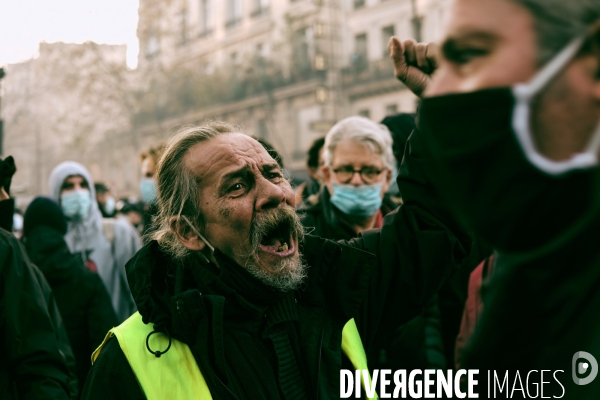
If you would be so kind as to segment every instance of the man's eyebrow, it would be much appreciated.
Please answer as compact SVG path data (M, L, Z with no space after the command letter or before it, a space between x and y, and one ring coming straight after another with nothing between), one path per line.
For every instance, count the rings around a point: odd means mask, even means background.
M222 187L221 188L226 185L233 180L237 178L247 176L250 172L250 168L246 165L239 169L230 172L221 177L219 187Z
M479 43L488 44L493 44L498 41L498 37L490 32L480 30L476 30L466 29L458 32L452 35L445 39L442 45L442 49L444 53L451 52L455 50L460 45L467 41L475 41Z
M281 170L281 167L275 162L271 163L269 163L263 164L262 168L261 168L263 172L270 171L274 170L275 169Z

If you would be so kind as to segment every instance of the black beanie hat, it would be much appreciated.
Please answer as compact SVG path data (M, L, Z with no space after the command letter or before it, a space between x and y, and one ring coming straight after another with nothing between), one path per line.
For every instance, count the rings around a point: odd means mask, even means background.
M43 197L37 197L31 202L26 211L24 216L23 235L26 236L37 226L48 226L58 231L63 235L65 235L67 231L67 221L60 207L56 202L49 198Z

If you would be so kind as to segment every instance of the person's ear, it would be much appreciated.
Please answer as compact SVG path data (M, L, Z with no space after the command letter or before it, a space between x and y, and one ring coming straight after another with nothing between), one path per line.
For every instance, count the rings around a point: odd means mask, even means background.
M385 178L383 182L382 189L382 196L389 190L390 184L393 177L391 169L386 169L385 172Z
M204 241L199 238L197 233L189 225L184 219L177 217L172 217L169 222L170 228L175 234L184 247L192 251L201 251L205 249L206 245Z
M331 179L331 171L329 167L324 165L325 166L322 166L320 170L321 170L323 177L325 183L329 183Z
M390 184L393 178L393 173L392 169L387 168L385 174L385 178L387 183Z

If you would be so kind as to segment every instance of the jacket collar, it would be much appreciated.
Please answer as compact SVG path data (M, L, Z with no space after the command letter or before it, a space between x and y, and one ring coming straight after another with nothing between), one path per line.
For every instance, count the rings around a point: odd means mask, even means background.
M132 294L144 323L153 323L157 329L169 330L177 339L179 327L173 325L173 314L178 310L177 302L183 299L192 299L193 319L201 319L216 303L223 304L222 316L224 324L240 324L251 330L259 329L265 319L268 326L298 319L297 303L310 308L323 308L327 302L330 310L335 309L338 317L348 319L355 315L364 296L370 268L374 261L373 256L363 251L325 239L307 235L299 248L308 267L308 275L304 283L296 291L285 293L278 292L259 281L232 260L217 250L215 254L221 268L205 264L196 256L191 256L182 261L174 260L160 249L156 240L146 244L126 265L128 279ZM178 267L184 273L182 293L175 294L175 284Z
M270 325L286 321L298 319L293 292L285 293L277 290L263 283L218 250L214 251L220 268L212 264L207 266L198 256L192 255L181 261L174 260L162 251L156 241L152 241L143 247L126 265L128 279L134 300L145 323L152 323L160 329L170 330L177 337L176 329L173 325L172 314L177 305L173 305L173 299L181 294L175 293L177 270L184 274L182 292L197 291L201 302L200 308L212 307L214 303L205 299L209 296L223 298L226 306L223 310L223 319L225 324L242 325L253 330L261 326L266 313Z

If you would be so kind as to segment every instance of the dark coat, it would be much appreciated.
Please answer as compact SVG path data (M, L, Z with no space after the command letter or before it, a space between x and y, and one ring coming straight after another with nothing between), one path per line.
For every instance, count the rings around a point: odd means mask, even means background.
M30 258L42 271L52 290L66 329L73 353L75 357L76 371L80 393L91 366L90 355L100 345L107 331L118 323L108 294L99 276L84 266L79 256L70 253L61 233L52 228L45 226L37 226L31 230L26 237L25 247Z
M13 197L5 200L0 201L0 229L3 229L9 232L12 232L13 224L14 205L15 205Z
M419 313L424 303L431 298L467 251L469 245L441 202L431 192L419 173L419 164L426 161L414 152L411 166L402 170L399 178L405 198L405 205L385 218L382 229L366 231L358 238L345 242L338 242L307 236L300 250L309 266L306 281L299 289L279 296L217 250L215 254L220 266L205 265L195 257L189 258L177 274L177 263L161 252L154 241L145 246L128 264L128 275L133 294L144 321L188 344L205 378L214 399L278 399L293 390L296 398L325 399L339 398L339 372L344 363L340 346L342 328L349 319L354 318L367 352L379 340ZM115 339L111 339L92 368L84 390L83 399L122 398L145 398ZM175 290L174 275L184 274L182 291ZM280 371L298 372L283 376Z
M533 251L510 254L500 252L496 255L493 273L482 287L483 310L471 340L466 346L461 367L496 370L499 377L506 370L510 371L509 381L514 379L516 369L523 375L532 370L562 370L555 375L563 387L557 384L549 372L545 376L551 382L545 385L544 395L559 397L564 393L564 399L600 399L600 376L587 385L575 385L571 375L576 373L577 365L573 358L577 352L586 351L600 362L600 254L598 242L598 229L600 225L600 203L596 203L595 208L573 229L565 231L555 239ZM579 358L578 362L586 360Z
M54 309L47 302L47 294L40 285L40 277L36 276L35 267L30 263L21 246L11 233L0 229L0 349L2 353L0 360L0 399L68 399L70 395L72 378L64 352L69 346L68 342L62 343L58 331L62 329L59 315L50 316L49 309Z

